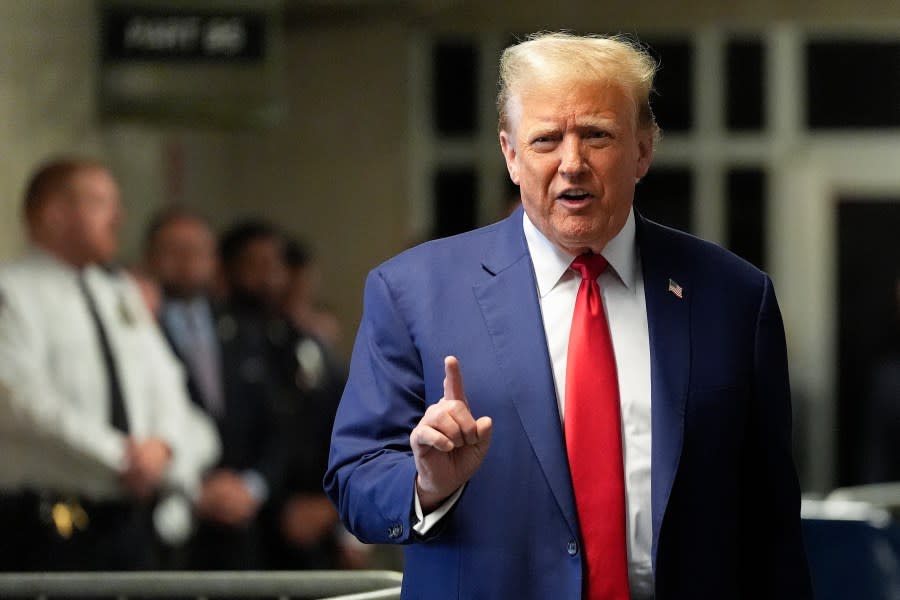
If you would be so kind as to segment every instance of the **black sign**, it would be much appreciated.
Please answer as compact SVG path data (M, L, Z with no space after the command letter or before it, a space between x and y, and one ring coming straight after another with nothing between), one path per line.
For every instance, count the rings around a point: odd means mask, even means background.
M214 62L255 62L264 59L266 35L266 15L261 12L226 12L166 11L107 7L102 14L103 36L102 58L107 61Z

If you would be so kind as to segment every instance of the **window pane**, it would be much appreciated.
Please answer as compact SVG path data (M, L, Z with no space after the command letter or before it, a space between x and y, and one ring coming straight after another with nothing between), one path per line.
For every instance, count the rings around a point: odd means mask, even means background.
M434 178L434 193L435 203L433 237L444 237L473 229L476 225L477 189L477 177L476 170L470 167L440 169Z
M666 41L648 43L651 54L659 61L660 67L655 80L655 93L650 100L658 122L663 131L675 132L691 130L694 121L693 82L693 47L689 41Z
M465 42L445 42L437 42L433 49L433 81L432 92L434 125L437 133L444 135L474 135L477 129L478 63L477 49L473 44Z
M807 44L807 121L810 128L821 129L900 127L900 41L866 41L833 39L825 41L815 41Z
M766 243L765 228L767 203L766 198L766 173L760 169L749 168L730 170L727 175L727 224L728 246L732 251L760 268L765 270L765 247Z
M759 131L765 127L764 46L760 40L742 39L729 42L726 49L726 68L727 90L726 120L728 129L734 131Z
M900 422L897 418L897 383L896 370L900 353L900 322L898 290L900 283L900 235L900 196L872 197L846 196L839 198L836 233L836 260L837 280L834 291L838 306L838 352L835 372L838 380L838 447L839 465L838 486L900 480Z
M687 167L653 167L636 187L635 206L643 216L659 223L685 231L690 231L693 189L693 172Z

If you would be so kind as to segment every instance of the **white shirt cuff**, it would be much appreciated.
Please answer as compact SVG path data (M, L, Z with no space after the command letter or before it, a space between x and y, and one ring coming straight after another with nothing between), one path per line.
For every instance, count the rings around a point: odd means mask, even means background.
M269 495L269 487L264 477L258 472L249 468L241 473L241 478L248 489L251 495L260 505L265 503Z
M425 535L449 512L459 499L466 485L463 485L438 507L427 515L424 515L417 489L414 494L414 505L417 523L413 525L413 531L420 535Z

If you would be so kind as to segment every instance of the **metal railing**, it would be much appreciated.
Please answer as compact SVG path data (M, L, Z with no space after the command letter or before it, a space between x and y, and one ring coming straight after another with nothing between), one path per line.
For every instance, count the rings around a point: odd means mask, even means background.
M846 500L862 502L890 511L896 519L900 522L900 482L886 482L839 488L834 490L827 496L827 500Z
M227 598L290 600L399 600L402 574L392 571L306 571L284 572L149 572L101 573L22 573L0 574L0 598L55 600L71 598L106 598L120 600L135 598Z

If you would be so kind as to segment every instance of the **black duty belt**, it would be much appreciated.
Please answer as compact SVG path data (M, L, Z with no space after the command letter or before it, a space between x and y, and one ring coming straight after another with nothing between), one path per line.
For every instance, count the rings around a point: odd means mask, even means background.
M28 491L22 492L0 494L0 510L18 515L27 520L37 519L46 526L53 528L60 537L67 539L80 531L86 531L90 528L103 529L116 528L138 517L143 511L140 505L125 500L105 501L96 501L73 495Z

